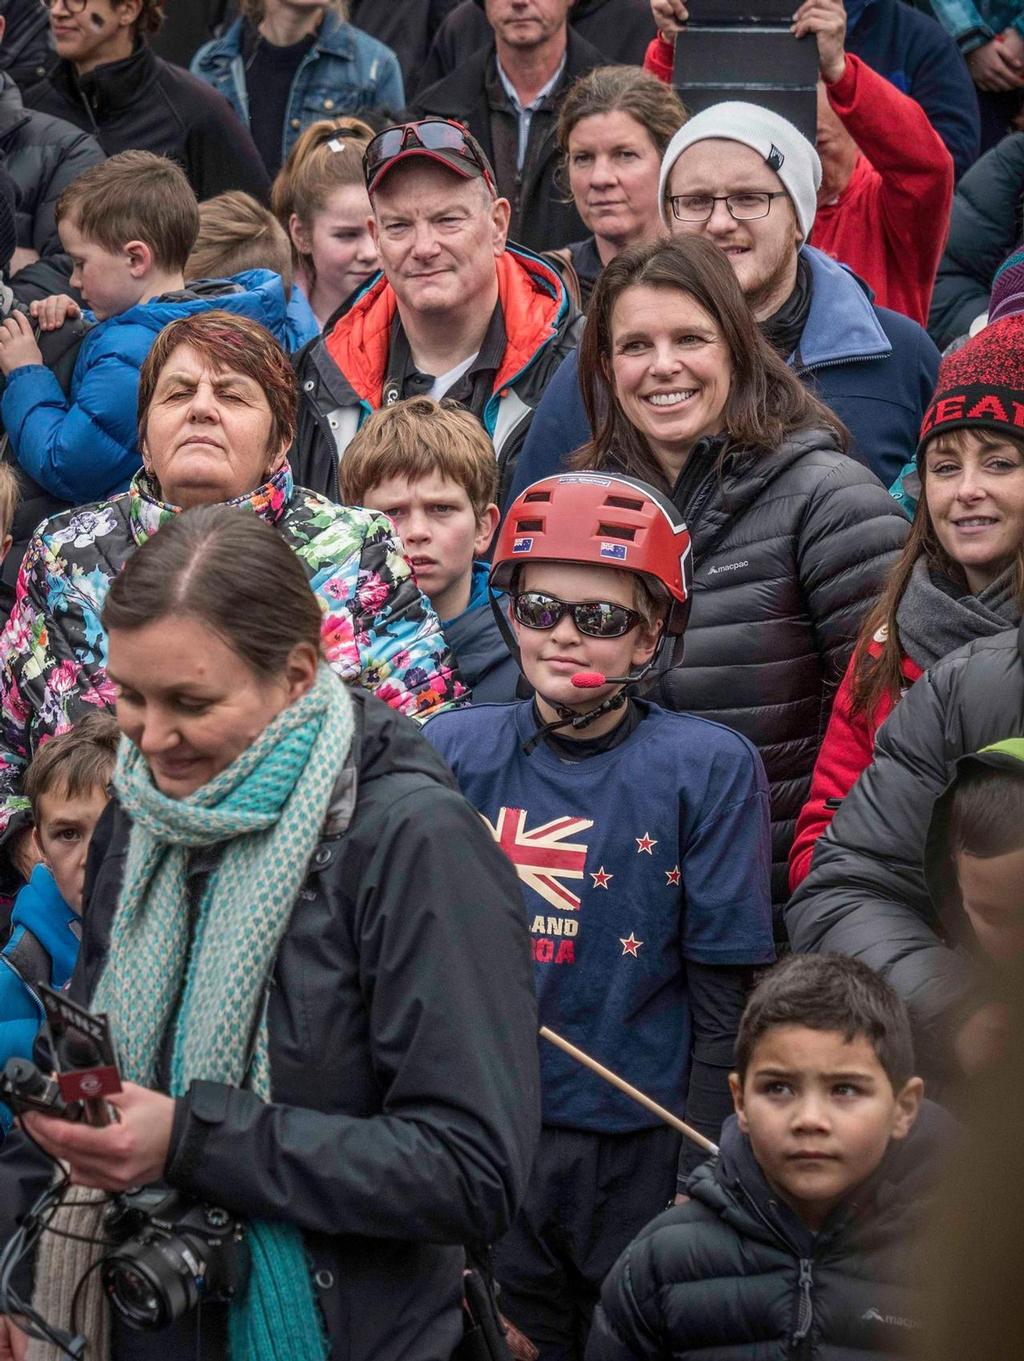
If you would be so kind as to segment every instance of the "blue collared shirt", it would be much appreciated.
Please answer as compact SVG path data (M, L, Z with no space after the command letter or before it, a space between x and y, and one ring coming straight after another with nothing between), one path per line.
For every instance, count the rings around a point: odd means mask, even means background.
M561 62L552 77L542 88L531 102L525 106L521 104L517 92L503 69L499 60L497 64L498 75L517 115L518 124L517 170L521 171L525 158L533 113L539 109L544 101L557 85L565 68L567 53L564 52Z

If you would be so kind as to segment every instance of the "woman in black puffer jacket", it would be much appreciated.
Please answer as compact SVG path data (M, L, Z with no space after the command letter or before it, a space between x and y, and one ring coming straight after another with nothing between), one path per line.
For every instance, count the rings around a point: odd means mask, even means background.
M864 613L876 596L909 528L906 518L870 471L844 454L845 433L835 415L810 395L760 335L727 259L705 240L687 236L626 251L607 266L595 291L581 346L581 384L594 439L574 457L577 468L612 468L665 488L689 526L695 555L693 601L682 666L674 665L653 682L650 696L669 709L689 711L733 727L758 746L771 783L773 827L773 893L778 905L787 897L786 859L831 705Z

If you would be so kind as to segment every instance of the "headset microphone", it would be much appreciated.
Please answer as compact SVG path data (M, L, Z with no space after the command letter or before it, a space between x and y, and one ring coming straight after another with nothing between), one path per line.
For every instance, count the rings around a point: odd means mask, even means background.
M586 671L574 674L571 678L571 682L574 687L582 689L590 689L599 688L607 684L628 684L639 678L635 675L619 677L607 676L602 673L594 671Z

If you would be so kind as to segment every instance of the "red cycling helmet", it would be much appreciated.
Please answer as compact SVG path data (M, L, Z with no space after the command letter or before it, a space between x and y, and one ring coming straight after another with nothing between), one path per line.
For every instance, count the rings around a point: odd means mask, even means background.
M516 566L533 561L569 562L608 567L633 572L657 582L668 591L673 601L665 625L665 634L679 636L685 630L692 584L692 553L689 533L671 501L651 485L620 474L585 471L548 477L531 484L512 502L501 526L489 580L493 589L510 590Z

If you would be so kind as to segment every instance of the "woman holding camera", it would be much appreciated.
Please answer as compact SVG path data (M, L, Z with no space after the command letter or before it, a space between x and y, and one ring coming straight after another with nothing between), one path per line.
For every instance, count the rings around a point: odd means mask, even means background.
M108 1347L87 1352L116 1361L271 1358L432 1361L450 1356L461 1338L463 1245L487 1244L509 1225L527 1180L538 1126L536 1021L527 941L516 874L418 732L384 705L340 681L320 657L320 611L298 557L274 529L227 506L185 511L139 549L110 588L103 611L122 742L111 807L96 831L74 998L109 1014L120 1052L124 1090L110 1099L120 1122L98 1129L31 1114L23 1125L47 1154L68 1164L74 1184L106 1193L162 1182L193 1203L213 1203L244 1222L250 1280L229 1304L212 1303L187 1316L158 1334L132 1331L114 1307ZM87 1277L76 1323L55 1314L81 1280L81 1244L44 1234L35 1263L34 1309L51 1324L73 1329L93 1314ZM0 1149L0 1235L6 1238L53 1171L20 1135ZM82 1209L76 1233L102 1237L102 1204ZM22 1336L7 1320L8 1352Z

